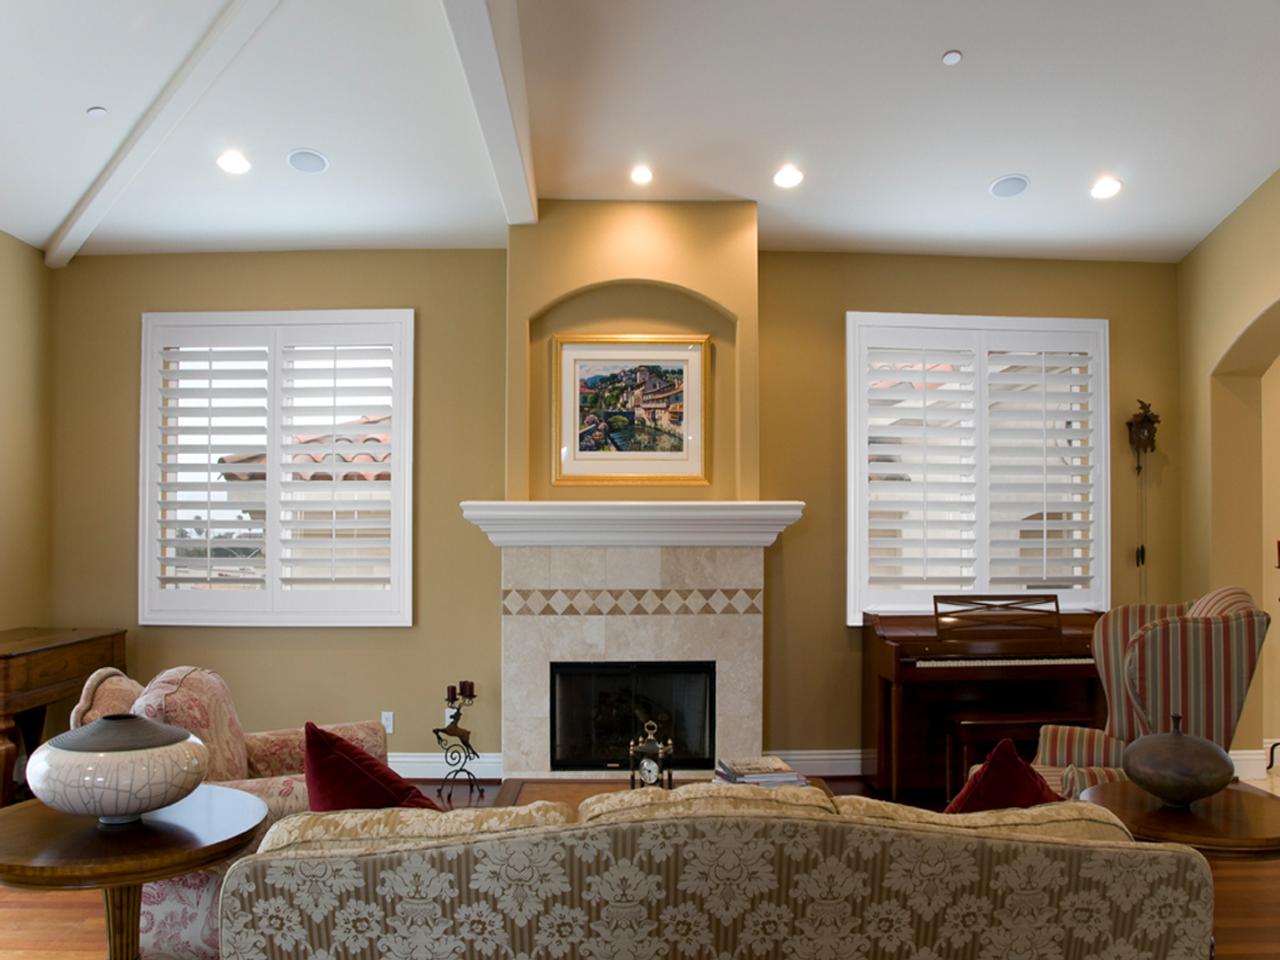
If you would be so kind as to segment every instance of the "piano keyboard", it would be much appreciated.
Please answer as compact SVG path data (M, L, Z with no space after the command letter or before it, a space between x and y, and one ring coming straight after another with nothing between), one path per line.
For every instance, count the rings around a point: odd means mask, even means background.
M920 659L914 664L921 668L978 668L1058 665L1093 665L1096 661L1091 657L1042 657L1038 658L975 659L971 658Z

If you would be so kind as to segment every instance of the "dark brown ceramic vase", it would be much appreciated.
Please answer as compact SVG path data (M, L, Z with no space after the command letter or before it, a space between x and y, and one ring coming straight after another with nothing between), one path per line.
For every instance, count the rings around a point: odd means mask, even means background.
M1172 715L1173 732L1145 735L1129 744L1123 752L1122 767L1132 781L1173 808L1185 809L1194 802L1219 792L1229 784L1235 773L1233 764L1228 754L1218 745L1201 737L1183 734L1180 729L1181 715Z

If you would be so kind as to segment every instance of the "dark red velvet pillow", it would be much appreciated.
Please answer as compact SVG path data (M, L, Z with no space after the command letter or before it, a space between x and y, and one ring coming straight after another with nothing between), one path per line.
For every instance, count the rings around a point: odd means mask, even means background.
M307 721L305 728L304 768L310 811L321 811L398 807L441 809L409 782L360 747Z
M998 809L1030 807L1064 799L1051 789L1043 777L1019 756L1012 740L1004 738L991 752L984 763L972 775L961 790L945 809L944 813L967 813Z

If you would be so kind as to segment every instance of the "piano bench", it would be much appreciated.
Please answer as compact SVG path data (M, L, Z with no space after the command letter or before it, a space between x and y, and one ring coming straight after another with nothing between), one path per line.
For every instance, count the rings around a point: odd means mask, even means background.
M1093 712L1050 711L1039 713L960 712L949 715L945 740L946 795L949 801L958 789L954 776L958 765L962 775L959 784L963 785L973 765L981 760L1000 741L1007 738L1019 743L1038 744L1040 726L1047 724L1080 725L1089 726L1097 722Z

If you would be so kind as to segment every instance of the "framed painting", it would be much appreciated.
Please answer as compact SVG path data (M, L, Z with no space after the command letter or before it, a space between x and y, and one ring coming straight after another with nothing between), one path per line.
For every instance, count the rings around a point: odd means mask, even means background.
M710 336L602 335L553 338L554 421L553 484L564 485L641 484L664 485L708 484L710 365Z

